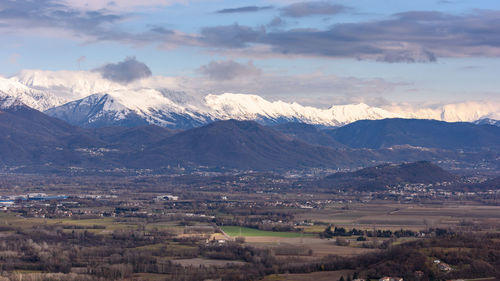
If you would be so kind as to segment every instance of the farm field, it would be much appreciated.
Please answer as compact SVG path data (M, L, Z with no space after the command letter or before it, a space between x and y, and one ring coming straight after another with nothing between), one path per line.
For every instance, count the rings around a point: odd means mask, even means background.
M204 258L194 258L190 259L172 260L173 263L181 265L185 267L193 266L196 267L200 267L204 266L207 267L211 266L220 267L225 267L231 265L243 265L246 263L241 261L227 260L206 259Z
M340 246L335 244L335 239L324 239L307 237L305 238L291 238L269 237L245 237L246 243L261 248L282 249L287 248L303 249L303 252L311 251L312 256L317 257L324 257L330 255L336 255L346 257L350 257L360 255L366 253L377 251L377 249L363 248L354 243L348 246Z
M264 231L252 228L243 227L235 226L222 226L221 229L228 235L232 237L236 237L240 236L247 237L256 237L254 236L261 237L259 236L266 237L276 237L289 238L308 237L312 237L315 235L308 233L303 234L298 232L282 232Z
M341 271L318 272L311 273L305 274L279 274L267 276L263 281L329 281L333 280L334 281L338 280L343 275L345 280L346 278L354 272L350 270L339 270Z
M488 206L451 204L440 206L436 206L436 204L386 204L350 204L348 209L330 208L319 210L313 210L296 214L296 218L302 220L309 220L349 228L368 229L382 229L397 230L402 228L415 231L422 230L432 227L441 227L445 228L452 227L465 223L477 223L494 226L500 224L500 206ZM319 226L315 226L305 227L305 232L316 232Z
M31 228L36 225L48 225L59 226L68 228L75 227L96 233L105 234L109 233L115 230L132 229L138 226L137 224L132 222L121 222L117 221L112 218L84 219L56 218L58 219L46 218L25 218L17 216L13 214L5 213L0 213L0 225L19 227L23 229L27 228Z

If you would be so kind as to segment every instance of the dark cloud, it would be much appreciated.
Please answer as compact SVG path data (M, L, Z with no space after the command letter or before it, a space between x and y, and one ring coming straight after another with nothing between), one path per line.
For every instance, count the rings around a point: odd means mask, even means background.
M160 34L169 35L176 33L173 30L167 29L163 27L159 26L152 26L150 29L151 32Z
M152 75L151 71L147 65L141 62L137 61L135 57L129 57L122 61L117 63L113 63L107 64L94 70L100 73L105 78L109 80L121 83L126 83L143 78L148 77Z
M230 8L224 9L216 11L216 13L222 13L220 14L231 13L241 13L254 12L258 12L264 10L269 10L275 8L272 6L244 6L246 7Z
M124 18L120 15L112 14L105 11L78 11L57 1L51 0L39 0L35 1L29 0L19 0L15 1L5 0L0 0L0 23L15 28L41 28L45 27L56 28L67 30L77 31L85 34L97 31L103 25L116 22Z
M253 77L257 76L261 74L261 70L255 66L251 61L246 64L241 64L232 60L228 60L226 61L212 61L209 63L200 67L198 71L213 80L223 81L226 80L232 80L239 77Z
M218 47L235 48L239 48L247 46L247 43L253 42L257 42L259 37L265 33L264 29L257 30L250 27L234 24L227 26L220 26L204 28L201 33L202 37L201 42L208 45Z
M16 31L39 33L39 29L44 29L56 32L46 33L41 33L50 36L58 36L71 35L89 43L101 41L112 41L126 44L139 45L155 43L167 47L186 45L197 45L196 39L191 36L159 26L155 26L147 25L143 31L135 33L122 30L116 27L120 21L133 17L133 14L124 13L118 14L105 9L97 10L79 10L66 4L59 0L18 0L14 1L8 0L0 0L0 32L18 32ZM113 4L110 2L108 6Z
M349 8L343 5L335 4L330 3L325 1L313 1L309 2L301 2L292 4L282 8L281 11L283 16L299 18L302 17L320 15L333 15L341 13L347 11Z
M272 28L276 28L284 26L286 24L284 20L283 19L279 17L274 17L267 25L267 27Z
M261 53L267 51L266 55L283 54L363 59L388 62L433 62L442 57L500 57L500 11L484 10L477 10L469 14L454 15L433 11L413 11L395 14L384 20L338 24L322 29L285 29L282 18L276 18L270 23L257 28L236 24L222 26L204 27L199 34L189 34L159 26L148 26L141 32L130 32L119 29L117 23L129 17L129 14L116 14L106 10L86 11L70 7L57 0L0 0L0 31L12 33L17 31L38 32L38 28L46 28L52 32L48 36L62 36L68 33L86 42L111 41L138 46L149 44L156 44L164 48L170 48L182 46L193 46L212 49L218 52L228 49L238 49L244 53L249 49L258 46ZM299 17L341 13L350 8L326 2L300 2L281 8L282 16ZM242 7L237 9L249 9Z
M388 19L377 21L340 24L335 25L325 30L313 29L267 30L261 28L257 29L239 25L221 26L204 29L203 36L199 39L201 43L210 46L232 48L247 48L256 45L266 45L271 48L271 52L283 54L352 58L382 61L394 63L399 62L434 62L440 57L470 57L479 56L496 57L500 56L500 37L495 35L500 34L500 11L477 11L473 14L463 15L453 15L431 11L397 13Z
M426 50L420 50L418 51L408 51L392 52L388 52L383 56L378 59L378 61L386 62L391 63L397 63L404 62L408 63L423 62L436 62L437 60L435 54Z

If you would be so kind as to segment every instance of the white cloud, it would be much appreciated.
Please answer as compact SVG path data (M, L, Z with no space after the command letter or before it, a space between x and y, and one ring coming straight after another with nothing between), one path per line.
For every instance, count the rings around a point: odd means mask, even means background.
M202 94L218 94L226 92L243 93L251 93L259 95L271 100L281 100L289 102L299 102L303 104L324 107L328 107L334 104L342 104L363 102L392 92L399 87L408 85L404 83L392 82L378 78L364 79L353 77L345 77L318 72L314 73L292 75L263 73L259 75L242 75L233 79L221 80L215 80L208 77L178 77L179 83L191 91Z
M227 60L223 61L212 61L207 64L200 67L197 71L208 77L213 80L219 80L217 81L228 80L233 80L242 77L246 79L250 77L254 77L260 75L262 71L254 65L252 61L250 61L245 64L239 63L235 61L231 60Z
M168 6L174 4L181 3L185 3L189 0L126 0L109 0L111 1L103 0L59 0L59 2L67 6L80 10L84 10L91 11L104 9L112 11L135 11L138 9L142 9L155 8L163 6Z

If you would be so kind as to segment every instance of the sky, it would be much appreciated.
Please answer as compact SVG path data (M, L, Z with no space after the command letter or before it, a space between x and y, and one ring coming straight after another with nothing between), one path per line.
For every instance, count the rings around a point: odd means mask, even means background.
M272 0L243 1L231 0L114 0L0 0L0 75L9 77L24 69L100 71L104 76L122 83L152 75L174 77L188 82L192 90L202 94L221 94L225 92L256 94L271 100L281 100L322 107L334 105L363 102L373 106L405 105L428 106L469 101L500 102L500 0L421 0L417 1L389 0L304 1Z

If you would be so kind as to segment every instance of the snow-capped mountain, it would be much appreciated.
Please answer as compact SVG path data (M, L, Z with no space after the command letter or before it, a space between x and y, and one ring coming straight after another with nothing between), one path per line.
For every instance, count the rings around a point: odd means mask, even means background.
M287 103L282 101L270 102L256 95L234 94L226 93L221 95L209 95L205 97L206 104L210 108L212 116L216 119L258 120L269 123L280 123L280 121L296 121L310 124L314 124L328 126L337 126L363 119L379 119L396 117L397 115L382 109L369 106L365 104L355 104L349 105L333 106L327 109L323 109L307 106L303 106L297 103Z
M32 70L23 70L8 80L24 85L29 88L48 92L65 101L62 103L53 103L53 107L72 101L86 97L93 94L100 93L122 89L126 89L127 87L118 83L113 82L103 78L99 73L88 71L54 71Z
M75 125L86 127L98 127L115 125L126 126L135 126L143 124L153 124L173 128L191 128L217 120L235 119L240 120L255 120L267 124L277 124L291 121L326 126L339 126L365 119L372 120L397 117L406 118L433 119L452 122L457 121L472 122L483 118L500 119L500 105L496 103L485 103L471 102L445 105L437 108L410 109L394 107L390 108L380 108L362 104L337 105L326 108L320 108L282 101L269 101L257 95L226 93L209 95L197 98L186 93L191 89L184 89L176 83L175 78L158 76L149 77L126 84L117 83L103 78L99 72L87 71L53 71L25 70L10 78L0 78L0 97L10 97L24 104Z
M59 107L49 109L44 112L53 117L66 121L71 124L83 127L95 127L118 126L130 127L149 124L147 122L132 110L125 107L108 94L94 94L82 99L71 102Z
M67 100L63 98L58 97L52 94L48 91L39 90L31 88L23 84L18 82L13 79L8 79L0 77L0 98L5 98L9 97L21 102L30 107L38 110L43 111L57 105L64 104Z
M485 119L480 119L474 122L476 124L483 124L492 125L500 127L500 120L496 120L489 118L483 118Z
M199 126L205 124L211 120L208 115L201 113L201 110L188 102L188 100L182 98L182 93L170 92L165 90L145 89L139 89L137 90L118 90L103 94L94 94L79 100L78 100L44 111L49 115L66 121L71 124L86 127L121 126L133 127L138 125L153 124L165 127L176 128L189 128Z

